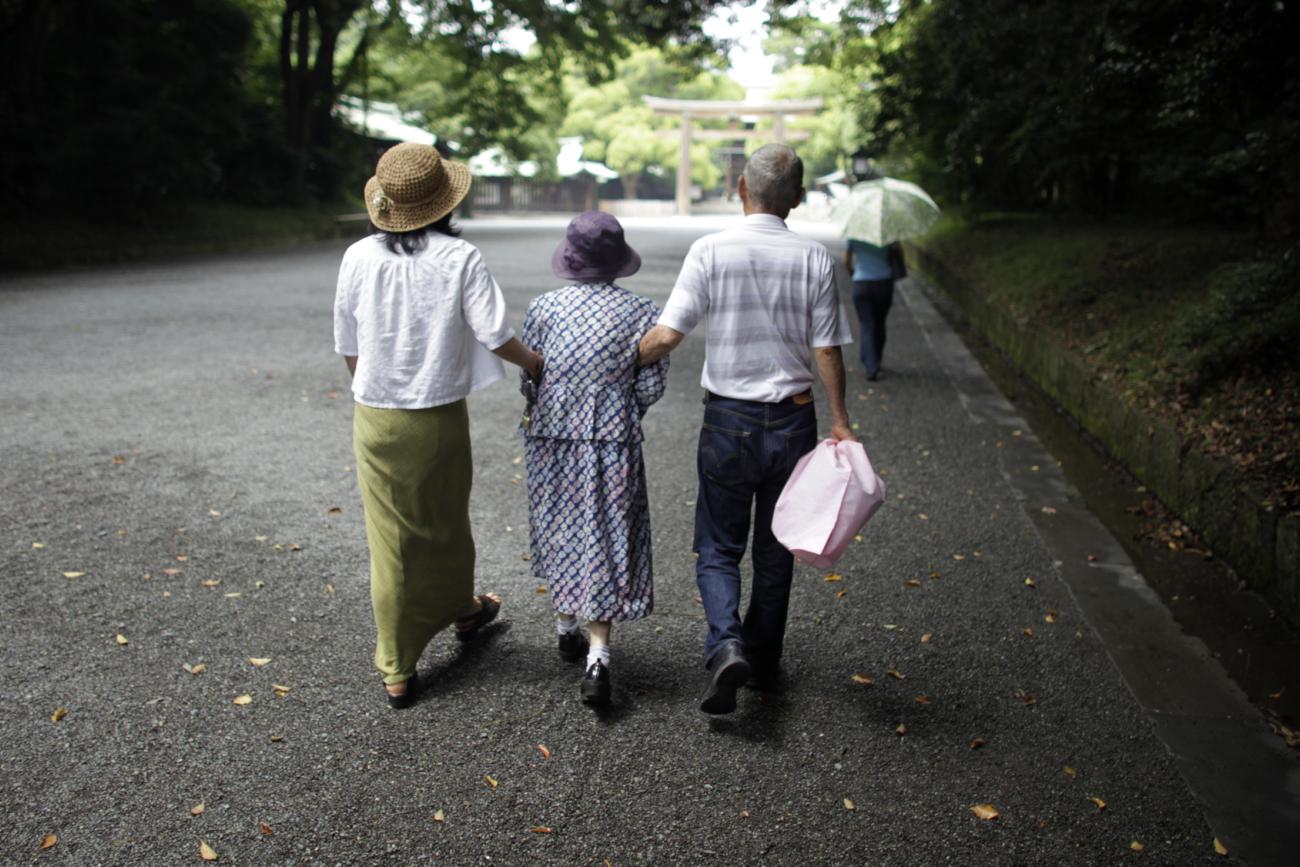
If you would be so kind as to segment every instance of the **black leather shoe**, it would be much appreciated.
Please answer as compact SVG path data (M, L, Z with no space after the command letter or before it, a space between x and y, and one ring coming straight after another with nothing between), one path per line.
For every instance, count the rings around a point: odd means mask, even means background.
M763 692L779 692L782 687L781 669L778 663L751 663L751 673L745 685L750 688Z
M731 713L736 708L736 692L750 677L752 669L739 643L731 643L723 647L715 656L709 666L710 680L700 703L700 710L707 714L716 715Z
M422 686L417 675L413 674L405 681L406 690L402 693L396 695L389 693L385 686L385 693L388 707L399 710L409 708L417 699Z
M558 650L561 657L568 662L574 662L584 658L588 650L589 642L579 629L569 633L558 636Z
M582 701L587 704L597 706L603 706L609 703L611 690L610 677L608 667L598 660L588 668L581 684L580 691Z

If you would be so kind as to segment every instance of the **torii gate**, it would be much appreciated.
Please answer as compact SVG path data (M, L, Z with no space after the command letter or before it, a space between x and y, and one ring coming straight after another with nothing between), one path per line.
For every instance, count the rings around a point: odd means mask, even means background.
M680 135L680 148L676 182L676 206L679 215L690 215L690 151L693 138L728 141L768 136L767 131L732 129L724 130L708 129L692 130L692 118L726 118L734 121L743 115L770 115L774 121L770 136L776 142L807 139L809 135L808 131L798 130L785 131L785 118L790 115L816 114L824 105L821 97L795 100L773 100L760 102L693 100L643 96L643 102L656 114L681 116L680 132L673 130L661 130L656 134L665 137Z

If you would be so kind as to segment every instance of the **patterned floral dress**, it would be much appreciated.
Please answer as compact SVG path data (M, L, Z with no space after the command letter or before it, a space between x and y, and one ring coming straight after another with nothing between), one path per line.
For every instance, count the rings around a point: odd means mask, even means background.
M642 451L641 416L665 392L668 358L638 370L636 362L639 340L656 322L660 311L653 301L608 284L576 284L537 297L527 310L522 341L544 355L544 373L520 430L524 433L530 509L530 529L533 572L547 583L556 611L594 621L622 621L647 616L653 609L651 530Z

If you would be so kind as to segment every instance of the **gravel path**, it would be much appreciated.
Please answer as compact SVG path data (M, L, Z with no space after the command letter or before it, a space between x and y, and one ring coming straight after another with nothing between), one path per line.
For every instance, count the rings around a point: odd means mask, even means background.
M787 691L776 696L745 692L734 717L714 721L697 714L703 617L696 598L690 540L703 340L692 336L674 357L669 394L648 414L646 451L656 541L657 613L614 631L615 706L599 715L577 703L580 669L557 658L547 601L529 571L516 391L502 383L471 399L480 588L504 594L503 621L467 650L448 636L434 640L420 667L435 688L410 712L388 712L369 660L372 639L364 529L351 463L348 377L330 342L331 301L341 242L296 250L10 279L0 284L0 339L7 365L0 387L0 577L6 602L0 649L0 862L84 864L197 864L202 840L227 864L1006 864L1223 863L1197 802L1067 589L1006 470L1027 433L974 420L905 303L894 306L884 380L851 379L850 409L889 488L889 500L829 581L816 570L798 570L787 644ZM481 223L467 230L506 289L517 324L531 295L555 286L546 263L563 224ZM646 264L625 286L664 300L688 243L705 229L644 224L628 229ZM1001 817L981 821L970 807L993 804Z

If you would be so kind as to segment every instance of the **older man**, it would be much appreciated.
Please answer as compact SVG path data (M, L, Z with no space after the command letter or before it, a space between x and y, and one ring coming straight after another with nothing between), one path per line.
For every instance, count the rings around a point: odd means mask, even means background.
M849 323L837 296L832 257L823 245L790 232L783 220L803 198L803 165L793 149L772 143L753 153L738 185L746 219L739 227L701 238L692 246L658 323L640 342L640 364L649 364L671 351L707 316L706 357L702 375L705 409L697 456L699 483L695 520L697 580L708 623L704 655L709 681L699 707L709 715L733 712L738 688L752 677L760 684L774 682L779 670L793 569L793 557L773 536L771 524L775 503L797 460L817 444L817 424L811 387L816 369L830 404L832 437L853 440L844 398L845 376L840 346L851 342ZM752 583L749 606L742 621L739 611L741 588L739 565L749 541L751 510L753 514Z

